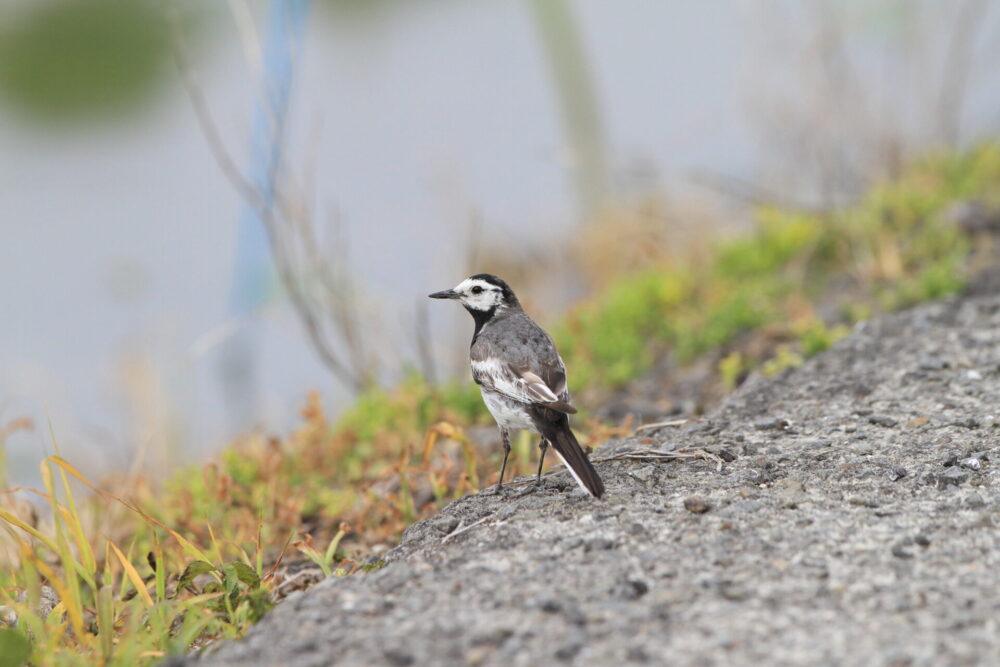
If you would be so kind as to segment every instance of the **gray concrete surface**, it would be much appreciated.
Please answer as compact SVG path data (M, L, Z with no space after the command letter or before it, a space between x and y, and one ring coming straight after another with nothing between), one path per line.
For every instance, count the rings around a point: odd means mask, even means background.
M514 500L476 496L455 501L434 518L411 526L383 569L366 575L328 580L278 606L241 641L223 645L197 662L207 665L536 665L540 664L805 665L954 665L998 663L1000 650L1000 297L982 293L872 320L825 353L776 379L753 378L704 421L604 444L592 458L619 457L597 464L609 490L602 502L576 492L564 472L549 477L540 491ZM730 461L720 467L713 457L634 461L620 457L658 449L663 452L706 451Z

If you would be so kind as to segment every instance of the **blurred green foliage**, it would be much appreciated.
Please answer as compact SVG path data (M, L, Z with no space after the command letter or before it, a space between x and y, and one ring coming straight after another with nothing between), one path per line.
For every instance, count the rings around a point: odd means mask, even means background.
M815 321L800 331L799 340L804 356L809 357L827 349L836 342L849 334L849 328L842 324L830 326L821 321Z
M169 29L159 3L151 0L58 0L28 3L4 10L5 20L0 26L0 93L27 117L45 120L71 120L103 116L132 107L148 99L172 67Z
M849 209L816 214L768 207L758 210L756 231L746 237L720 243L707 259L655 268L621 280L577 308L556 328L556 340L571 371L571 385L578 390L592 386L617 387L649 371L657 358L670 353L683 362L733 341L739 334L764 327L776 329L795 339L798 345L782 354L786 367L793 354L807 357L822 350L847 333L845 326L878 310L890 310L955 293L966 283L970 240L949 215L951 205L972 199L996 205L1000 190L1000 146L989 143L961 155L943 154L921 159L898 180L875 187L867 197ZM838 300L843 322L823 322L812 305L825 300ZM746 359L731 358L724 371L730 381L745 369Z
M486 413L477 385L470 382L450 382L438 387L431 386L418 373L410 372L401 384L392 390L377 388L362 394L342 415L339 421L339 427L353 433L362 441L372 441L381 431L414 432L422 433L434 423L443 419L460 423L471 423Z

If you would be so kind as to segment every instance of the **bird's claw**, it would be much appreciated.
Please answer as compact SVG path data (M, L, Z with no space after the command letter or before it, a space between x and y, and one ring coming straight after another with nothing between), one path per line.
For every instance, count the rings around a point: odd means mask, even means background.
M511 500L523 497L534 493L542 488L540 483L536 483L527 486L520 490L516 491L507 485L496 485L487 490L481 491L478 495L485 497L497 496L505 500Z
M478 495L486 497L493 496L497 496L506 500L511 498L512 492L508 486L498 484L488 490L482 491Z

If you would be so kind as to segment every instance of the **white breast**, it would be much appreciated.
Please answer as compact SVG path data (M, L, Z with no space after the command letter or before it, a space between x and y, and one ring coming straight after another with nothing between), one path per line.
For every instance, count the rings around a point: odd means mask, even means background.
M484 402L498 424L504 428L513 429L528 430L538 433L531 421L524 404L513 400L495 392L480 388Z

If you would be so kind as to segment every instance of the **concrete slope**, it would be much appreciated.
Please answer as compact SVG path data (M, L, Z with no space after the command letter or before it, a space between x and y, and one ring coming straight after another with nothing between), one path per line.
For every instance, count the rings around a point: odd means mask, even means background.
M404 665L671 664L675 665L790 664L962 665L1000 658L1000 344L1000 297L982 293L875 319L823 354L776 379L752 379L707 420L605 444L592 458L617 457L597 464L609 490L603 502L581 495L564 472L548 478L541 491L514 500L474 496L451 503L439 516L411 527L383 569L371 574L328 580L280 605L241 641L228 644L198 662L209 665ZM694 457L669 459L680 451Z

